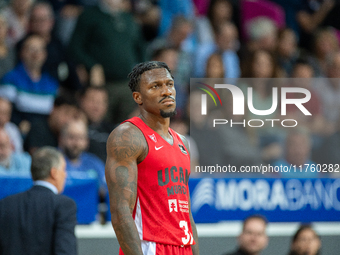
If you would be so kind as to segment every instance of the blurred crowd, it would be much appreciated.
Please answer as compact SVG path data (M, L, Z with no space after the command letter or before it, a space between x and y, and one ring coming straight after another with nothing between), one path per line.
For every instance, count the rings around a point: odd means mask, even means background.
M113 128L128 117L139 114L127 85L127 76L135 64L148 60L165 61L173 72L177 94L177 115L170 124L178 132L188 136L190 142L193 166L206 164L205 158L213 159L221 165L259 165L263 163L282 165L327 164L325 173L315 171L301 177L313 177L332 176L339 172L340 134L340 14L340 2L332 0L162 0L49 0L43 2L32 0L5 0L0 3L0 174L29 174L30 155L38 148L47 145L59 148L66 157L68 173L85 172L98 178L101 201L105 201L106 189L104 174L104 165L106 158L106 141ZM299 127L290 130L277 128L254 129L243 127L220 129L218 135L210 136L204 119L188 112L190 107L199 108L200 95L194 92L190 93L190 78L232 79L240 88L253 87L254 105L258 109L269 109L272 104L272 87L289 86L307 88L311 93L311 99L305 106L313 115L307 118L297 108L287 107L287 119L298 119ZM293 78L290 82L282 84L268 82L267 78ZM216 110L232 119L229 101L224 108ZM275 173L274 177L299 177ZM329 164L333 164L335 172L329 173ZM247 114L240 119L251 119L255 117ZM299 98L300 94L292 94L290 98ZM193 168L193 176L200 176Z
M267 228L268 224L266 218L261 215L252 215L243 220L243 225L242 230L237 239L237 245L235 250L231 252L224 253L223 255L260 255L267 246L270 241L270 239L267 234ZM292 238L291 241L289 250L288 255L320 255L321 247L321 239L313 228L313 226L308 224L301 224L298 228ZM278 249L276 252L279 253Z

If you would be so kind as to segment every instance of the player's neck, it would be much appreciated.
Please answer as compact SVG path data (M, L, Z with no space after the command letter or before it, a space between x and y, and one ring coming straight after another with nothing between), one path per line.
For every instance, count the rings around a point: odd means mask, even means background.
M168 131L170 122L170 118L164 118L160 116L152 115L154 114L142 112L139 116L144 122L147 125L156 132L163 137L167 137L170 138L170 135Z

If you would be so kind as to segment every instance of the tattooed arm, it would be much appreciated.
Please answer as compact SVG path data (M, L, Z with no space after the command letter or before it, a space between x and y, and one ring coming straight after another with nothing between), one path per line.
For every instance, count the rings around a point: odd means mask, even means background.
M191 226L193 234L193 238L194 238L196 244L191 246L193 254L194 255L199 255L199 251L198 236L195 222L192 215L191 211L191 207L190 194L189 196L189 214ZM185 136L179 134L180 137L184 145L187 149L190 156L189 144Z
M105 174L109 192L111 216L111 221L121 248L125 255L136 254L142 255L141 243L136 226L132 217L132 213L135 205L137 192L137 163L142 160L147 152L147 145L144 137L140 130L130 123L124 123L115 129L110 135L107 142L107 158L105 170Z

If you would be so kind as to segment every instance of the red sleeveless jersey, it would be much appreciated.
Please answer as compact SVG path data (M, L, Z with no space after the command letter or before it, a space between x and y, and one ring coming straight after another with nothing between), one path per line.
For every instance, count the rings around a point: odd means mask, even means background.
M189 214L189 196L188 181L190 173L190 158L189 153L178 134L169 127L169 132L173 139L173 146L166 141L156 132L149 127L138 117L127 120L139 128L144 135L148 145L148 154L144 160L138 164L137 197L133 215L138 231L141 240L152 241L152 242L175 245L191 245L195 244L192 233Z

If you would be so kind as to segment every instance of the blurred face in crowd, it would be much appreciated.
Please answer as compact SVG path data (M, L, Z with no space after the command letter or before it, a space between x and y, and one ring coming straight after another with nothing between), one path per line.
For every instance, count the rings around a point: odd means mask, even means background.
M108 106L108 95L105 90L89 89L86 93L81 100L81 107L91 122L96 123L102 121L106 114Z
M340 78L340 52L336 52L338 53L335 53L331 62L328 68L328 74L329 78Z
M327 30L320 32L317 36L315 42L315 53L317 57L322 58L330 56L330 55L339 49L338 42L336 36L333 31Z
M32 10L30 20L30 32L38 34L42 36L49 35L50 35L54 25L54 20L52 10L48 5L44 4L37 4Z
M222 24L219 29L221 29L220 30L217 35L216 42L220 49L224 50L233 49L235 48L236 40L238 36L238 33L236 28L235 25L229 22Z
M292 56L296 50L297 45L297 41L296 36L293 30L287 29L283 31L279 39L278 44L278 51L281 56L288 58Z
M260 38L258 42L259 48L260 49L267 50L271 52L272 52L276 49L277 45L277 39L276 32L272 32L274 33L269 33L269 34L264 36Z
M310 65L306 64L298 64L294 67L292 75L293 78L313 78L314 73L313 69Z
M79 111L76 106L65 104L59 106L55 106L52 111L49 118L49 123L50 127L54 132L58 134L61 130L69 121L77 119L79 115Z
M41 37L33 35L26 39L26 40L23 44L21 52L21 59L26 67L29 69L32 69L37 70L41 69L47 57L46 46L45 42Z
M191 23L187 21L183 21L180 25L176 26L176 28L172 28L171 35L170 37L173 44L176 48L181 46L181 44L189 35L192 31L192 27Z
M0 128L3 128L6 123L10 121L12 109L11 103L6 99L2 98L0 98Z
M23 15L27 14L31 7L33 2L33 0L11 0L11 5L15 13L20 16Z
M10 161L10 157L12 153L13 148L9 137L3 128L1 128L0 131L0 165L4 167L9 167Z
M305 164L309 157L311 148L310 139L307 134L293 133L294 134L289 134L287 139L286 146L286 159L289 163L298 165L302 165Z
M223 61L221 56L217 54L213 54L208 58L206 70L206 78L224 78L224 68Z
M233 14L233 10L231 5L229 2L225 1L216 1L216 2L212 8L213 18L216 22L219 22L231 20Z
M171 71L173 72L175 71L177 67L178 57L178 51L172 48L171 48L163 51L159 57L154 60L158 61L165 62L168 66Z
M248 253L252 255L256 255L260 253L263 249L265 249L268 243L268 238L266 234L266 224L262 219L256 218L250 218L245 224L242 232L238 239L240 248Z
M252 65L252 73L254 78L271 78L273 73L273 63L271 55L268 52L260 50L255 54L254 59Z
M118 11L122 9L124 5L124 1L122 0L102 0L110 9L112 11Z
M88 134L87 127L84 121L80 120L72 120L65 126L61 134L60 139L60 147L64 152L67 157L71 160L75 160L75 161L80 158L81 153L87 149L88 143Z
M311 80L309 79L313 78L314 74L314 70L313 69L310 65L301 63L296 65L295 66L292 73L292 78L305 78L303 79L295 79L293 85L297 86L295 87L300 87L308 89L311 85ZM303 96L304 95L299 94L295 96L298 98L299 98Z
M313 230L309 228L306 228L300 232L297 238L293 243L291 247L293 251L295 251L297 255L316 255L321 246L321 242L319 238Z
M7 34L8 28L7 23L4 17L0 15L0 43L6 42L5 41Z

